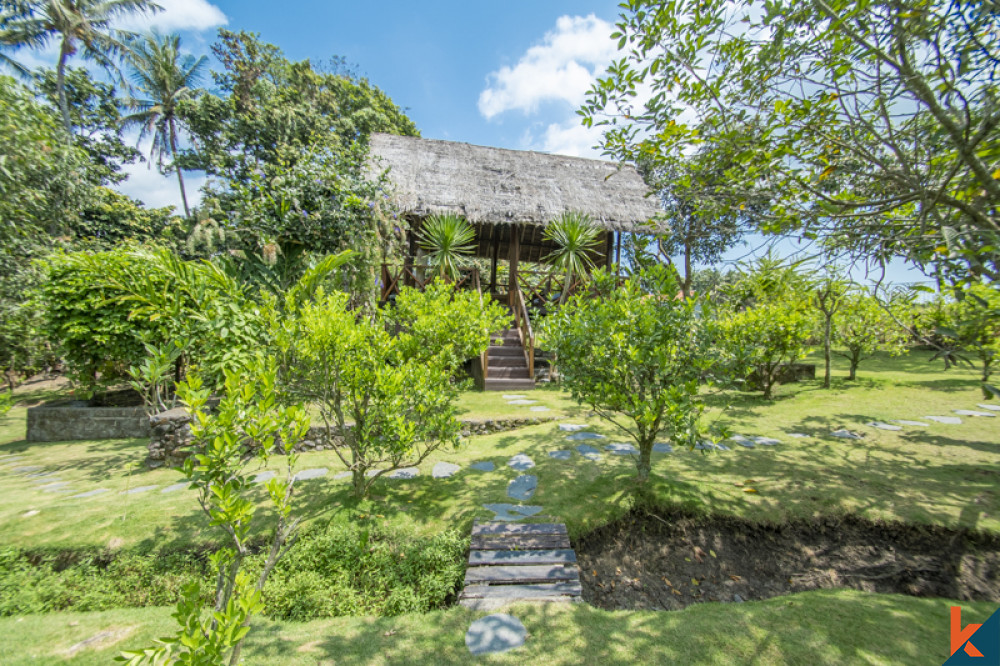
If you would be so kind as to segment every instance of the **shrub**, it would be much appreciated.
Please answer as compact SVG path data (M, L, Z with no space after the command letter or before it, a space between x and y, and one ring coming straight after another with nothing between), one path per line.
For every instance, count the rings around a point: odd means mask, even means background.
M735 313L722 321L722 335L723 347L739 377L745 378L755 373L766 398L770 400L782 366L805 356L812 329L812 321L801 305L787 300L777 300L773 302L759 303L755 306Z

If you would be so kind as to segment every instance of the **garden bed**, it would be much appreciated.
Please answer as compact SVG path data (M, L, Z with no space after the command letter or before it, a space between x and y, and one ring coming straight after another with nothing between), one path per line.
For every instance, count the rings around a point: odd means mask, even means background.
M1000 537L938 527L875 523L855 518L834 519L828 518L777 525L762 525L735 518L700 518L676 514L635 512L614 523L594 531L574 544L580 565L584 600L602 609L677 610L698 602L759 600L807 590L848 587L873 592L1000 602Z

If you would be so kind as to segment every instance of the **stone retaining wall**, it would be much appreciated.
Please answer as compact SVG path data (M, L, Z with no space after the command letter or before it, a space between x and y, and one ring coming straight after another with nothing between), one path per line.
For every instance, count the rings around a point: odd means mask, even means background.
M150 437L150 423L143 407L92 407L85 401L66 401L29 408L27 412L26 441L38 442L140 438Z
M149 420L148 464L153 468L165 465L175 466L180 465L190 452L184 450L191 442L190 417L182 407L152 416ZM526 417L520 418L477 419L462 420L462 437L500 432L538 424L552 419L550 418ZM325 428L321 426L312 426L305 437L295 448L299 452L331 449L341 444L341 437L333 436L331 444L324 443Z

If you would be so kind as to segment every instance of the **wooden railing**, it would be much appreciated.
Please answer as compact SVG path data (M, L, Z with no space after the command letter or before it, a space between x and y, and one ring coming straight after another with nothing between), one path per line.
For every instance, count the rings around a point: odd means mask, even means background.
M480 305L484 304L481 284L481 280L478 268L474 268L470 280L472 288L478 293ZM485 382L488 377L489 359L489 344L480 356L480 361L482 372L482 378L485 388ZM491 339L492 341L492 332Z
M392 297L399 293L401 287L408 286L421 290L436 279L440 279L439 274L429 267L422 267L413 265L383 264L381 270L380 304L384 305ZM473 280L476 285L480 284L479 272L477 266L460 269L459 278L453 282L456 288L478 288L481 294L481 287L473 287Z
M530 378L534 379L534 354L535 340L529 314L525 305L524 296L519 287L515 286L510 291L510 304L515 323L524 352Z

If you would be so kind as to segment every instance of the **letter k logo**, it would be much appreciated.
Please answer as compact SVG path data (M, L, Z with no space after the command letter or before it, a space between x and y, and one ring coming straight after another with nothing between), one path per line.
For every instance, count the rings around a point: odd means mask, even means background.
M961 622L961 607L953 606L949 608L951 612L950 621L951 651L952 656L960 648L964 646L965 653L971 657L981 657L985 656L970 642L967 642L972 635L983 625L979 624L970 624L963 629Z

